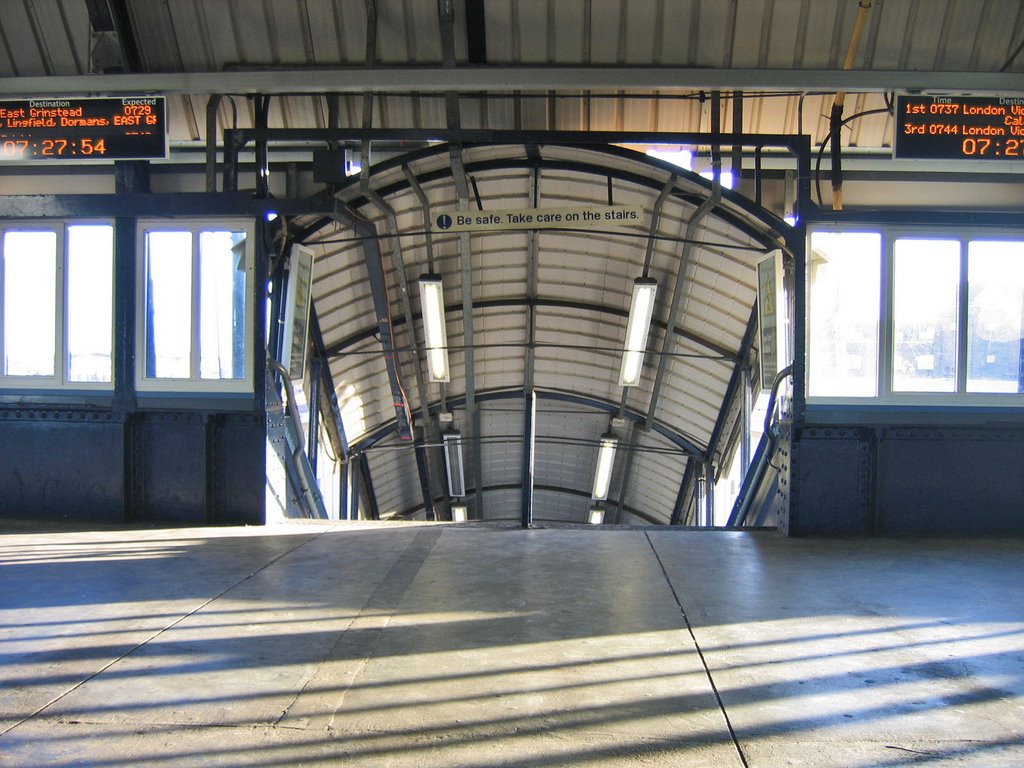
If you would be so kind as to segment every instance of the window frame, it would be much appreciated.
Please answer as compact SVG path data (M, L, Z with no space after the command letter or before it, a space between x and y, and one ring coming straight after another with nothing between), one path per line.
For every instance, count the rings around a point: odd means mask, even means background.
M968 392L969 285L968 276L970 266L969 247L972 242L1024 242L1024 230L996 230L976 227L954 228L905 225L866 224L854 225L815 224L808 226L806 256L808 262L807 307L813 302L809 265L811 256L810 240L813 232L856 233L877 233L881 235L880 283L877 392L875 396L811 395L810 360L814 353L811 342L809 321L804 324L804 347L807 359L807 406L878 406L901 407L981 407L1024 408L1024 392ZM954 241L959 244L958 298L956 335L957 339L955 387L953 392L895 391L893 379L895 344L894 334L895 242L900 239Z
M110 284L111 288L110 363L108 380L100 382L70 381L69 332L69 319L68 310L70 293L69 278L69 228L80 226L108 226L114 232L114 221L110 219L69 219L60 221L46 220L25 220L0 224L0 256L3 256L3 241L8 232L53 232L56 237L56 257L54 283L54 374L45 376L7 375L3 373L4 337L4 314L6 295L3 261L0 257L0 391L5 394L20 391L58 391L64 393L110 393L115 387L115 372L116 344L115 328L116 238L112 236Z
M254 329L254 302L255 226L252 220L235 218L193 219L179 220L155 219L139 219L136 229L136 282L135 387L140 394L252 394L254 385L255 336ZM246 243L244 329L243 374L241 378L202 378L199 365L200 345L201 284L199 278L200 235L204 232L240 232L245 232ZM190 374L189 378L147 377L147 329L146 296L147 283L146 235L151 232L188 232L191 236L191 254L192 274L190 312L191 328L189 344L190 362Z

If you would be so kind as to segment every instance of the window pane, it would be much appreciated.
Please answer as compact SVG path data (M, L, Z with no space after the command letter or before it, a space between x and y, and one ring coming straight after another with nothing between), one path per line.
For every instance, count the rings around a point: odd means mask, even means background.
M836 233L816 232L811 235L809 270L809 395L814 396L877 396L878 338L880 294L881 236L877 233Z
M67 284L68 382L110 382L112 366L113 278L113 228L108 225L79 225L67 227Z
M191 370L192 236L191 232L169 231L152 231L145 234L146 318L146 375L150 378L189 378Z
M967 391L972 392L1024 392L1024 371L1021 354L1024 343L1024 242L998 242L976 241L968 244L968 275L969 289L968 312L968 358Z
M199 234L200 304L200 377L204 379L240 379L244 378L245 340L245 290L246 248L244 232L206 231Z
M953 392L956 388L957 358L957 319L960 266L960 241L901 239L894 244L893 345L893 390L903 392Z
M12 376L54 376L56 352L56 303L57 237L54 231L18 231L5 233L3 247L3 308L4 358L3 373Z

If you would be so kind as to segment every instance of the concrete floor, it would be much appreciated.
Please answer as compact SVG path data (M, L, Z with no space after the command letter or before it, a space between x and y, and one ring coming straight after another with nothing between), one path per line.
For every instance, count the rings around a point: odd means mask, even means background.
M631 766L1024 766L1024 541L787 540L773 534L593 529L522 530L459 526L344 524L267 529L213 529L0 534L0 766Z

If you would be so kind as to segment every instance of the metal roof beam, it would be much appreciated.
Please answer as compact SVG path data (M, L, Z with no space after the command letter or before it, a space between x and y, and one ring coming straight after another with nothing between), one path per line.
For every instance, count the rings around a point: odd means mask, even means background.
M1017 72L796 69L582 66L395 66L384 66L327 68L308 67L235 69L219 72L204 72L8 77L0 78L0 91L8 98L39 96L74 96L113 93L215 94L302 94L388 92L419 93L500 93L558 91L635 92L704 90L862 92L1024 95L1024 81Z
M536 486L537 491L549 493L555 493L589 499L591 490L570 488L545 484ZM625 511L629 514L642 520L652 525L665 525L666 523L650 514L634 508L627 507ZM518 486L514 484L493 484L483 488L484 492L517 490ZM395 519L406 519L420 511L422 507L418 505L407 509L395 515ZM552 522L584 524L584 521L558 520L546 517L538 517L535 521L542 524ZM512 521L516 519L511 515L499 515L487 517L487 522L501 522Z
M340 411L340 407L337 399L336 388L325 347L320 326L318 314L314 303L310 313L310 334L315 356L323 363L320 368L319 374L322 381L322 389L321 402L326 404L326 409L330 417L325 423L325 430L331 443L336 456L341 460L347 459L349 454L349 446Z
M729 415L733 407L735 399L741 392L741 387L743 383L743 371L754 342L758 322L756 302L751 311L734 368L727 387L725 396L709 441L708 456L709 460L713 461L717 453L725 453L725 450L720 450L720 444Z
M379 334L398 423L398 433L401 438L410 442L413 438L412 419L407 398L402 385L400 371L395 351L394 324L392 320L382 257L375 226L366 220L340 212L336 216L340 222L362 236L361 247L368 276Z
M472 286L472 252L470 232L459 232L459 257L462 301L463 333L465 344L464 356L466 407L471 437L479 437L481 433L481 418L476 399L474 344L474 326ZM453 181L457 194L457 204L459 212L469 212L469 189L461 145L453 144L448 147ZM483 517L482 476L482 449L480 440L474 440L472 444L475 497L475 515L479 518Z
M598 397L561 391L547 390L535 390L538 399L570 403L613 415L619 411L619 405ZM706 453L706 447L699 445L681 432L661 422L656 422L651 429L667 440L684 454L702 461ZM365 435L351 446L353 453L367 450L395 433L395 423L388 423ZM498 390L476 393L477 402L523 399L524 393L519 389L512 390ZM624 418L634 422L643 422L647 415L627 408ZM449 400L449 407L453 409L465 406L466 397L459 397ZM431 410L437 410L434 405Z
M436 442L435 430L431 430L428 406L428 393L420 362L419 347L409 295L409 285L396 215L393 208L377 193L369 189L368 178L364 193L368 195L375 206L385 217L388 240L399 284L399 297L409 341L413 370L420 402L422 429L429 434L429 440ZM435 514L432 503L433 493L430 482L431 475L427 466L427 452L423 450L416 453L420 477L423 481L424 503L428 520L435 520ZM401 366L399 356L400 348L394 348L396 365ZM392 319L391 327L394 331L395 325Z

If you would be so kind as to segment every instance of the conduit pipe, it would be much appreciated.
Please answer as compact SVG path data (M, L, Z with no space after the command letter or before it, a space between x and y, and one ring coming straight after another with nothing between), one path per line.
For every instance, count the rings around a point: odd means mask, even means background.
M842 193L841 138L846 92L841 90L836 94L830 117L832 168L831 172L832 184L832 205L834 211L841 211L843 207ZM843 66L843 71L852 69L868 13L872 6L873 0L859 0L859 6Z
M414 361L413 368L420 402L421 424L430 434L430 442L438 442L430 428L429 403L427 389L420 364L419 350L412 311L408 293L408 283L403 255L399 238L397 218L393 208L376 192L370 189L368 176L364 175L361 180L360 192L385 216L389 241L399 283L400 303L405 320L409 338L409 345ZM426 515L428 520L435 520L432 501L433 497L429 482L430 474L427 467L425 451L417 450L416 455L419 466L419 474L424 483L422 487Z

